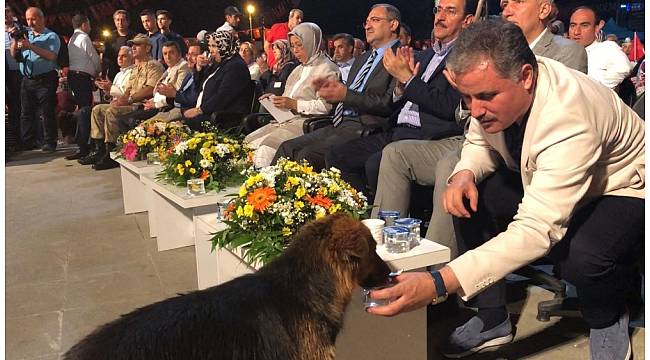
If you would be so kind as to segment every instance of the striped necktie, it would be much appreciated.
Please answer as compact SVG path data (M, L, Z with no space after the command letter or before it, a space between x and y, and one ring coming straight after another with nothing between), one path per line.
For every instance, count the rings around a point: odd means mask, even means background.
M364 65L359 74L360 75L356 77L356 81L348 88L351 90L358 91L361 86L365 81L370 72L370 70L378 54L377 50L373 50L372 54ZM339 126L343 119L344 107L343 102L340 102L337 106L335 112L333 120L333 126L335 127Z

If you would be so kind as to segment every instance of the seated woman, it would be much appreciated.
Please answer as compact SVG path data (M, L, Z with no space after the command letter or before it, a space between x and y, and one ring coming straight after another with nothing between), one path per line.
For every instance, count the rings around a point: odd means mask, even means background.
M195 107L185 110L183 114L183 120L192 130L201 130L203 122L207 121L211 122L211 114L222 112L229 112L246 114L250 112L251 90L250 84L251 80L248 68L238 53L238 44L229 31L217 31L208 35L209 56L201 55L197 57L196 70L194 74L194 85L200 87L200 92Z
M269 67L267 62L262 58L258 58L257 63L260 68L261 74L259 81L261 86L265 93L271 93L277 95L283 95L285 85L289 76L298 64L298 62L290 51L290 45L288 40L281 39L273 42L272 49L276 62L271 70Z
M253 132L246 137L245 142L256 148L254 162L257 167L269 166L277 149L282 142L303 135L303 123L308 115L321 115L330 113L332 106L319 96L312 85L314 79L324 77L339 79L340 73L337 66L320 51L322 40L321 30L315 23L302 23L294 28L289 34L289 41L291 45L291 51L300 63L288 77L283 96L275 96L271 94L264 94L260 99L269 97L277 108L290 110L295 114L293 118L280 124L274 120L269 124Z
M256 81L259 80L261 74L259 65L256 62L257 52L253 44L249 42L243 42L240 46L239 50L239 54L242 58L248 67L251 79Z

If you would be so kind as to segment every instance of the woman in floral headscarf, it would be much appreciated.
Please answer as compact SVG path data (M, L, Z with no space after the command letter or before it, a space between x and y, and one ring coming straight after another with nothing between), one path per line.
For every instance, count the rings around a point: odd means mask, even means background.
M250 104L251 90L250 83L251 79L248 67L238 53L238 42L229 31L217 31L208 35L209 55L202 54L197 57L196 71L193 73L195 86L201 87L196 106L183 112L184 121L194 130L200 130L202 121L210 121L210 114L221 112L232 112L245 114L250 112Z
M269 124L253 132L246 137L245 141L254 148L256 148L254 161L255 165L260 167L270 165L275 153L282 142L303 135L302 124L309 115L321 115L330 113L333 106L320 97L312 84L314 79L323 77L336 79L340 79L340 73L338 67L321 52L322 36L321 30L315 23L302 23L294 28L289 34L289 41L291 45L291 51L300 63L289 76L282 96L263 95L261 99L270 97L274 105L279 108L291 111L296 115L291 119L281 124L274 120Z
M271 45L276 62L271 70L265 59L259 58L257 62L262 73L260 77L260 84L265 93L272 93L276 95L281 95L284 91L286 81L293 70L299 64L291 52L288 40L281 39L276 41Z

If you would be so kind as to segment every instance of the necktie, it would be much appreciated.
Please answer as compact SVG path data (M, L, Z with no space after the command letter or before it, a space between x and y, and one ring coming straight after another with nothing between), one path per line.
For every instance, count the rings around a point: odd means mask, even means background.
M348 89L357 91L365 81L365 80L369 74L375 59L378 54L377 50L373 50L372 54L364 65L360 72L360 76L357 76L356 81ZM343 102L341 102L336 106L335 114L333 120L333 126L335 127L339 126L342 121L344 109Z

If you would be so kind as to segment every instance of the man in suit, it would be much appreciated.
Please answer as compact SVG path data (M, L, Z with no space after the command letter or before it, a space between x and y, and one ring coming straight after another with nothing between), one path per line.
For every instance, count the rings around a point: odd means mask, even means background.
M454 218L462 254L438 271L400 275L394 287L372 293L373 298L397 299L387 306L369 309L374 314L391 315L443 300L447 294L456 293L479 309L478 314L451 334L445 353L460 358L486 347L512 341L512 327L505 306L504 276L547 254L557 262L562 277L576 286L583 318L590 327L590 358L594 360L609 359L629 359L631 351L628 329L629 319L625 309L624 267L631 264L643 253L645 180L645 123L611 91L587 76L543 57L535 58L519 28L498 19L474 23L459 37L453 53L448 57L446 74L471 107L470 124L460 161L455 168L443 197L443 206Z
M379 174L373 212L376 216L378 210L395 210L407 215L409 210L412 182L426 186L433 186L433 201L434 205L425 237L449 247L451 259L456 257L458 252L451 217L440 206L443 192L446 187L446 180L460 159L460 150L464 140L464 136L453 136L445 139L430 141L407 140L390 144L384 149ZM503 18L521 28L534 54L547 57L561 62L565 65L585 73L587 69L587 54L577 43L554 35L545 28L551 14L551 6L548 0L525 1L527 2L502 1ZM464 127L469 113L461 107L456 114L460 126Z
M388 4L376 4L372 8L364 24L367 40L373 49L356 59L350 71L347 86L338 80L324 79L316 79L314 85L322 98L331 103L340 103L336 106L332 124L294 139L283 142L276 153L273 164L281 157L287 157L296 160L306 159L315 169L322 169L325 165L325 155L331 147L359 137L364 129L377 128L388 128L388 118L393 110L392 92L395 86L395 79L385 70L382 59L387 49L399 47L398 36L401 15L398 9Z
M517 1L501 0L502 16L506 21L514 23L521 28L535 55L551 58L582 72L587 74L587 54L583 47L574 41L566 39L558 35L554 35L548 27L549 23L553 20L552 16L553 4L554 0Z
M441 0L437 7L434 23L434 46L419 54L415 60L412 48L404 46L395 54L388 50L383 59L386 70L398 81L395 91L394 97L398 102L398 109L391 118L393 126L389 131L355 139L332 148L326 157L326 167L335 167L341 170L342 177L358 190L365 192L367 182L372 194L375 190L381 159L382 149L391 142L407 139L439 139L462 134L462 128L455 122L454 111L460 100L460 96L456 90L452 88L443 74L445 59L453 47L455 41L463 28L468 26L473 20L477 4L477 0ZM417 63L414 68L410 67Z

